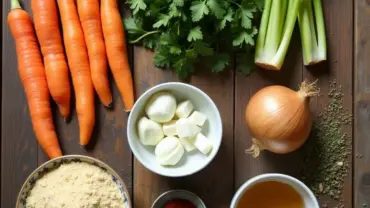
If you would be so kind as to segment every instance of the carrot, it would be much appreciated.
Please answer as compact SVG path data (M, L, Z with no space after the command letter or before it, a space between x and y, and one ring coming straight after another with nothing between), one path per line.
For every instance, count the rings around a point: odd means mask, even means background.
M122 20L120 16L118 7L117 0L101 0L101 18L108 60L111 70L119 91L123 100L124 106L126 111L130 111L132 109L134 102L134 92L132 76L128 60L125 36Z
M105 47L102 29L100 18L100 9L99 0L78 0L77 3L78 11L84 34L90 60L91 74L92 81L96 91L102 103L106 106L110 106L112 99L112 95L110 91L109 86L107 68L107 60Z
M60 34L57 9L55 1L45 0L32 0L31 2L36 32L43 56L48 86L52 97L58 106L61 115L66 119L69 115L70 111L70 99L71 97L68 67Z
M18 64L18 72L26 94L33 128L39 143L42 148L50 158L54 158L63 155L59 145L53 122L50 102L49 91L41 55L32 22L31 18L26 11L22 10L18 0L11 0L11 10L8 15L8 24L15 41Z
M90 73L90 67L88 54L81 25L74 0L58 0L57 2L59 7L63 31L64 43L72 78L72 80L76 98L76 108L80 130L80 144L85 146L89 142L93 129L95 121L94 102L94 90Z

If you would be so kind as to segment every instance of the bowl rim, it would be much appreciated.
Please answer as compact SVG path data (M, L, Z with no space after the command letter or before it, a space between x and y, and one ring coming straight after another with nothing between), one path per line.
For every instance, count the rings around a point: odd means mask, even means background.
M236 208L237 204L240 198L249 187L254 184L259 182L268 181L273 181L284 182L289 181L296 184L306 192L312 201L314 205L315 206L311 208L320 208L319 204L317 199L311 190L301 181L294 177L285 174L275 173L268 173L264 174L261 174L251 178L244 183L237 191L234 195L231 202L230 207L231 208Z
M97 163L104 165L109 171L113 173L116 178L122 183L124 192L126 193L127 198L129 206L129 208L132 208L131 197L126 186L126 185L122 179L119 175L114 169L104 162L98 159L89 156L73 154L71 155L65 155L51 159L45 162L36 168L27 178L24 182L19 191L16 202L16 208L19 208L20 204L19 205L22 191L25 187L33 175L35 174L47 165L57 160L68 158L83 158L89 160L91 160Z
M215 103L205 92L198 88L192 85L180 82L165 82L167 83L162 83L154 86L148 89L138 98L133 107L129 115L127 123L127 138L130 148L133 153L135 157L144 167L152 172L162 176L174 178L180 177L184 177L192 175L202 170L208 166L214 159L218 153L222 143L223 133L223 129L222 118L220 113ZM190 88L200 93L204 98L208 100L213 108L216 109L216 116L221 123L220 132L220 136L218 144L214 146L217 152L209 158L209 159L201 168L193 170L189 172L176 174L166 174L149 167L145 164L140 157L137 157L139 154L137 150L133 148L131 136L132 132L129 126L131 126L133 121L132 113L136 108L143 100L147 95L152 93L158 89L159 88L169 86L171 87L176 86L180 86ZM167 89L162 89L164 91Z
M201 198L192 192L182 189L175 189L173 190L169 190L165 192L158 196L154 202L152 204L151 208L154 208L154 204L155 206L157 202L158 203L160 199L167 195L172 194L178 192L182 192L186 194L190 195L197 199L198 199L201 204L202 208L206 208L206 206Z

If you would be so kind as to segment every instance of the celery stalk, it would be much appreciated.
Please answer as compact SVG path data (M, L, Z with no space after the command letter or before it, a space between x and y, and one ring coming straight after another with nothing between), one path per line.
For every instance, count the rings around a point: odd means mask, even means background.
M293 1L290 8L288 8L289 13L288 11L289 16L287 16L285 24L287 24L286 29L284 32L283 38L280 44L280 46L275 56L273 58L271 63L279 69L280 69L284 61L289 45L292 35L296 21L298 13L300 2L300 0L290 0Z
M278 1L274 0L272 3L271 13L270 15L266 41L265 46L268 50L267 51L267 58L273 57L277 50L278 50L279 44L281 37L281 32L283 28L282 23L284 18L282 8L283 10L283 1L279 0Z
M265 0L264 11L262 15L259 31L256 45L255 58L255 62L262 62L263 60L264 52L264 48L266 37L267 32L268 28L268 24L270 15L272 0Z
M325 60L327 59L327 49L326 36L325 27L324 16L322 7L321 0L313 0L314 10L315 15L316 19L317 32L318 36L318 45L319 55L320 59Z
M297 18L300 6L301 0L266 0L261 22L260 26L260 30L257 41L255 59L255 63L263 68L274 70L280 70L286 55Z
M303 53L304 65L310 65L324 61L327 57L326 41L326 37L324 20L322 8L321 4L321 0L305 0L300 6L298 18L300 29L302 45Z

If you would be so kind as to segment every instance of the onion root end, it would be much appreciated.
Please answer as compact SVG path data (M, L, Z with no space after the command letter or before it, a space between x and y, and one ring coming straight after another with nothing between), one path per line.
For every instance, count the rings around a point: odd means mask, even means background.
M261 154L259 153L265 149L262 143L258 140L254 138L252 138L252 141L253 143L251 147L245 151L247 155L248 154L254 155L252 156L255 158L256 158Z
M300 86L298 93L300 93L305 97L310 97L318 95L320 90L316 87L318 86L316 85L318 80L314 81L315 82L310 83L306 80L304 80Z

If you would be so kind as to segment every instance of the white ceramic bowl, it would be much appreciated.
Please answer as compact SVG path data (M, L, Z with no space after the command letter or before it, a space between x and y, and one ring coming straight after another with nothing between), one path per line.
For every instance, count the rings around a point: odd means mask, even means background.
M304 207L307 208L320 208L320 207L316 198L310 189L303 183L297 179L293 177L287 175L281 174L263 174L252 178L243 184L238 190L234 196L232 200L230 208L237 208L237 205L240 199L243 195L245 191L255 184L262 182L269 181L275 181L287 184L294 188L300 195L302 198L304 202Z
M178 82L171 82L158 85L146 91L136 102L132 110L128 119L127 132L128 140L131 150L140 163L150 170L160 175L171 177L181 177L193 174L199 171L208 165L213 159L217 153L221 144L222 136L222 122L220 114L214 102L210 98L209 96L199 89L191 85ZM145 115L145 106L149 98L154 94L161 91L166 91L171 93L175 96L177 101L191 100L194 106L194 109L203 113L207 116L207 120L202 128L202 132L207 138L211 140L213 144L213 148L209 155L204 155L200 152L196 150L189 153L187 151L179 162L174 166L161 166L156 160L154 152L155 147L144 146L139 140L137 130L137 123L139 119Z

